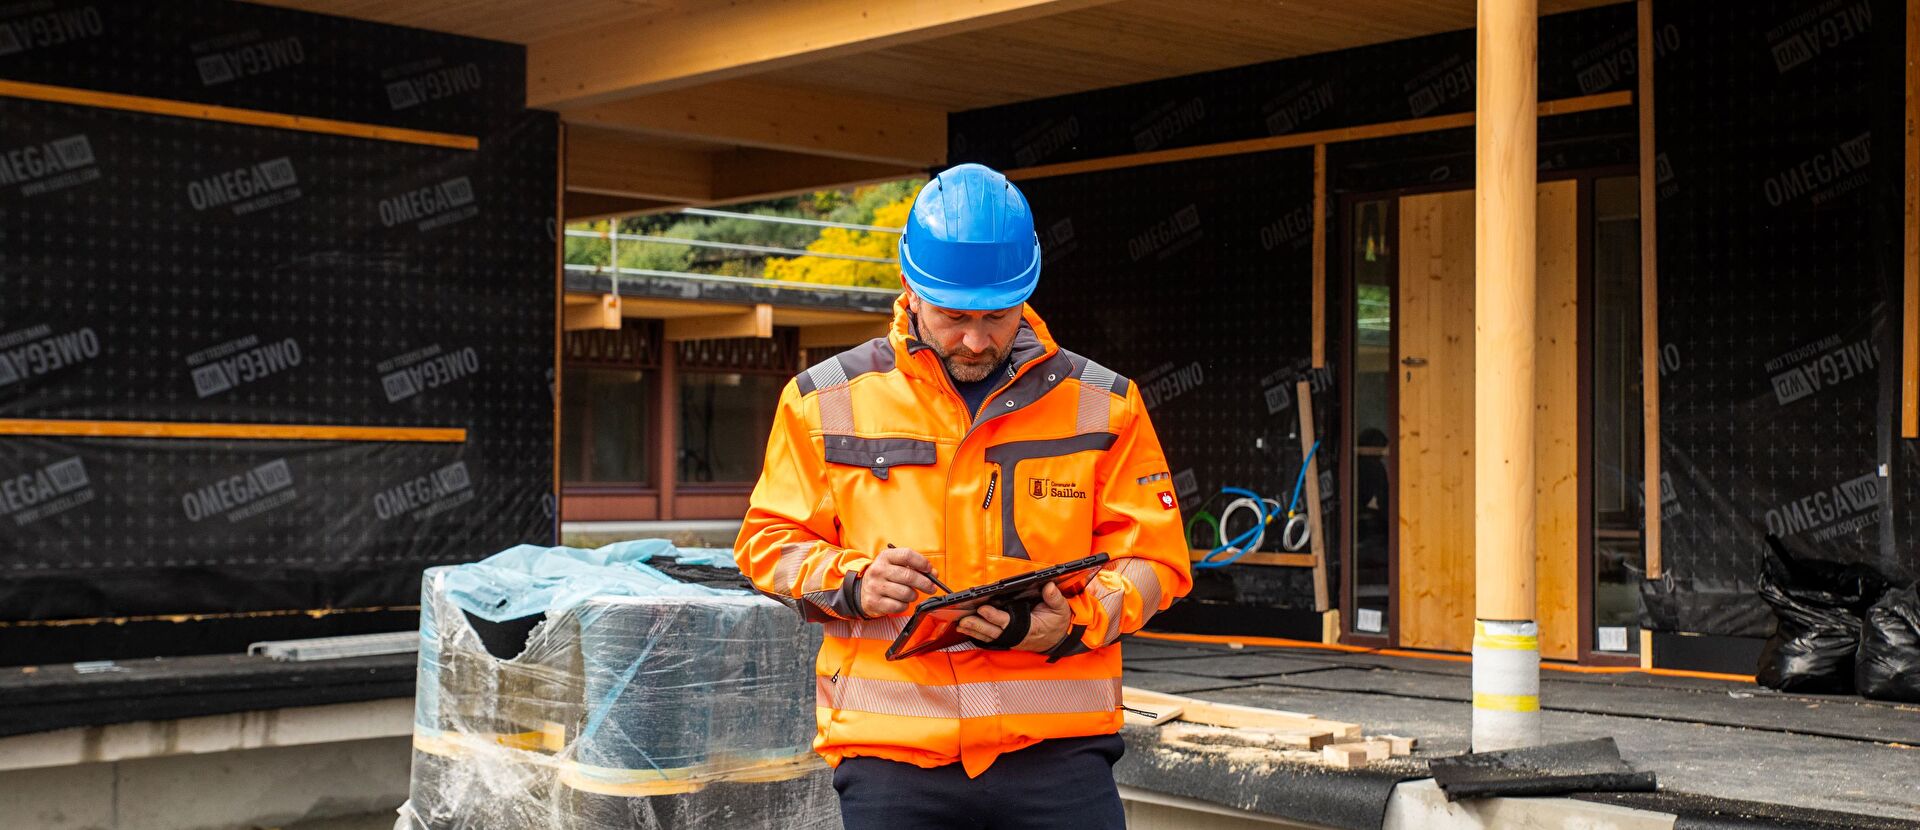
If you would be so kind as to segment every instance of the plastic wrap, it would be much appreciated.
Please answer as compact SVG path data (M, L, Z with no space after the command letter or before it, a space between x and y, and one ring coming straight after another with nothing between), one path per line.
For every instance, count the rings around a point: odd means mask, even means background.
M412 779L396 830L574 830L726 827L730 830L840 827L829 769L814 754L813 663L821 634L783 605L745 590L725 588L732 559L690 551L684 556L664 542L646 540L595 549L516 547L479 563L430 569L423 578L420 653ZM717 577L705 585L673 578L649 561L675 571L709 567Z

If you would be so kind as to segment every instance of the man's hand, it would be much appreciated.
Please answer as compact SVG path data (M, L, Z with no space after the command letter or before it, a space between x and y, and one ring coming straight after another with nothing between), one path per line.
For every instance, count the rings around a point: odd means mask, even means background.
M937 589L926 575L932 572L931 564L924 556L911 549L889 547L879 552L874 560L860 574L859 599L862 613L869 618L885 617L903 612L914 602L917 593L931 594Z
M1031 609L1028 633L1013 649L1045 653L1055 647L1071 629L1072 613L1066 599L1055 584L1049 583L1043 586L1041 596L1042 602ZM957 626L960 631L982 642L990 642L1000 637L1011 618L1007 611L988 605L983 605L973 614L963 619Z

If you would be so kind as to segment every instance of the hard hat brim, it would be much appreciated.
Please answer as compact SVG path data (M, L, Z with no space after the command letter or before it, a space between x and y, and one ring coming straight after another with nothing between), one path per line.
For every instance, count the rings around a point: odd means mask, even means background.
M914 260L910 246L903 244L900 249L899 261L906 283L922 300L942 308L973 311L991 311L1019 306L1029 298L1037 286L1041 263L1041 249L1036 239L1029 266L1021 273L996 283L985 285L963 285L944 280L919 266Z

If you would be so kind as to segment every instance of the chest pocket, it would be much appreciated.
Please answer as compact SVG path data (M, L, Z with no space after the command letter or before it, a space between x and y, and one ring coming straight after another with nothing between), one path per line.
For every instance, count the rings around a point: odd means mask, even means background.
M984 454L987 461L998 466L1006 490L1001 502L1001 553L1003 557L1033 560L1032 550L1041 551L1039 561L1058 562L1089 555L1096 488L1095 472L1099 455L1112 447L1118 437L1110 432L1094 432L1066 438L1012 442L989 447Z
M913 466L934 465L937 460L937 448L933 441L902 438L864 438L848 435L828 434L824 440L824 457L827 462L868 468L873 476L886 481L895 466Z

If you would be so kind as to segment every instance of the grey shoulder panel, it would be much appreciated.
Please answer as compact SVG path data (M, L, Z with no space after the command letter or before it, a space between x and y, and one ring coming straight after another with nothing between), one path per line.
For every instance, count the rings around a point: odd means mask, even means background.
M876 372L891 372L894 367L893 348L886 338L875 338L816 364L795 377L800 393L804 396L820 390L842 385L861 375Z
M1091 359L1063 349L1062 352L1068 355L1074 366L1073 377L1079 379L1085 384L1104 389L1114 394L1125 397L1130 387L1130 381L1125 377Z

